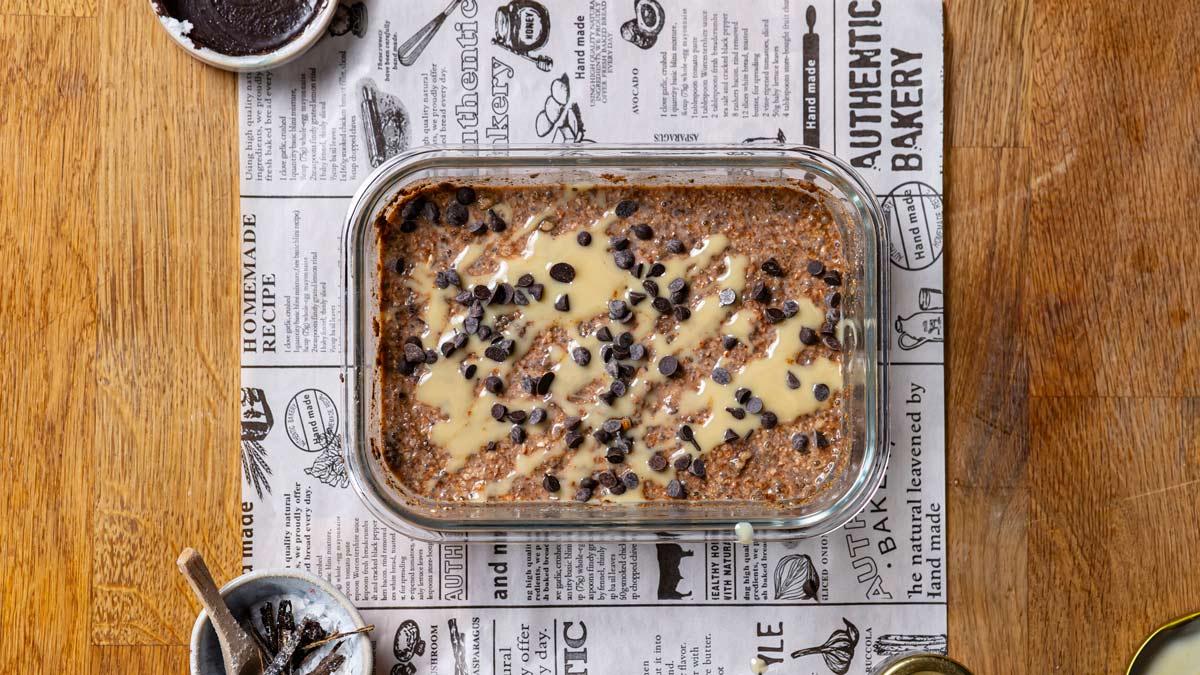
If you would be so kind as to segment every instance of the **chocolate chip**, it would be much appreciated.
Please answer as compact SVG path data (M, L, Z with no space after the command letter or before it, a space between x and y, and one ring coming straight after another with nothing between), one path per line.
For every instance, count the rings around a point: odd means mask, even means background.
M722 385L728 385L731 381L731 376L728 370L722 367L715 367L712 372L712 378L715 383Z
M747 388L742 387L737 389L735 392L735 400L740 404L745 405L750 399L753 393Z
M752 397L746 402L745 406L747 411L752 414L758 414L762 412L764 408L763 401L758 397Z
M681 278L676 278L669 283L668 290L672 293L676 293L687 289L687 282Z
M760 420L761 424L764 429L773 429L778 423L778 417L772 412L763 412Z
M597 474L596 478L599 484L609 489L621 481L613 470L605 470Z
M632 200L621 200L616 206L614 210L616 215L621 219L625 219L630 217L637 211L639 207L638 203Z
M809 346L812 346L817 344L819 340L817 333L808 327L802 327L799 332L799 338L802 344Z
M666 266L660 263L653 263L650 267L647 273L647 277L653 278L657 277L661 277L666 271Z
M612 464L619 464L625 461L626 457L626 453L616 446L608 448L606 455L606 460Z
M683 253L687 250L685 245L680 239L672 238L666 242L666 247L669 252L675 254L679 254Z
M399 228L402 233L412 233L417 229L418 225L415 220L404 220Z
M705 462L702 458L698 458L693 461L687 471L698 478L706 478L706 467Z
M632 272L637 278L642 279L645 267L645 264L639 261Z
M626 250L622 251L617 251L614 255L614 261L618 268L628 270L634 266L635 258L634 254L631 251Z
M691 315L691 310L686 306L682 305L678 305L673 308L673 315L676 320L681 322L689 319Z
M560 482L557 477L547 473L542 480L542 486L547 492L554 493L558 492L560 489Z
M727 350L731 350L735 348L739 343L736 337L730 335L726 335L722 337L722 343L723 347Z
M478 284L472 288L472 293L475 299L482 301L487 301L491 296L492 292L486 285Z
M652 307L660 313L666 315L671 314L673 307L670 301L664 297L656 297L652 302Z
M455 194L455 198L460 204L469 205L476 201L476 193L474 189L468 186L464 186L457 189Z
M752 286L750 294L751 299L760 303L768 303L771 299L772 295L770 290L763 282L759 281Z
M596 332L596 337L599 341L606 342L610 342L614 339L610 328L606 326L601 326Z
M585 247L589 246L592 241L592 236L590 232L584 231L579 231L576 236L576 240L579 245Z
M568 312L570 309L570 303L568 294L564 294L559 296L554 303L554 308L559 311L564 312Z
M833 335L825 335L822 340L826 347L832 351L841 351L842 346L839 340Z
M402 258L395 261L394 268L395 272L402 274L406 274L407 262Z
M616 418L606 420L601 426L602 429L610 434L616 435L623 431L623 426L621 420Z
M620 380L614 380L610 386L610 391L612 395L618 398L622 397L628 392L628 387L624 381Z
M532 274L526 273L520 276L517 281L515 285L519 288L527 288L533 284L535 280Z
M774 277L782 277L784 274L783 270L776 258L772 257L762 263L761 267L762 271L767 274Z
M564 440L568 448L574 449L581 445L584 439L583 435L580 432L572 430L565 433Z
M528 420L530 424L535 425L540 424L547 419L547 413L544 408L536 407L535 406L529 414Z
M842 278L841 273L836 270L828 270L822 278L822 279L827 286L840 286L842 283Z
M509 353L496 343L486 348L484 354L490 360L497 362L502 362L508 358Z
M686 488L683 483L676 479L672 479L667 486L667 495L672 498L679 499L687 498Z
M622 347L626 347L627 348L633 344L634 338L631 332L625 331L616 337L616 344Z
M739 440L738 434L731 429L727 428L724 433L723 437L724 443L731 443Z
M417 218L422 210L425 200L423 197L418 196L404 204L401 208L400 214L403 219L410 220Z
M526 438L526 432L522 427L514 425L510 430L509 436L514 444L522 444Z
M628 489L635 489L639 483L638 475L632 471L627 471L621 475L621 483Z
M512 301L515 290L512 286L506 283L501 283L494 288L488 301L490 305L505 305Z
M479 235L484 233L487 229L487 225L482 221L477 221L467 226L468 232L473 235Z
M487 227L493 232L499 233L505 231L507 227L507 223L505 221L496 211L489 209L487 213Z
M428 221L435 224L440 222L440 211L436 203L429 201L424 206L422 209L422 216Z
M630 310L626 302L618 299L608 301L608 310L610 319L615 320L620 320L631 311Z
M508 415L508 419L512 422L519 425L524 423L528 420L529 416L527 412L519 410L511 410Z
M438 358L437 354L434 350L430 349L426 349L424 352L424 363L432 365L437 362Z
M434 284L437 288L442 289L446 289L449 285L449 281L446 276L445 272L440 271L435 274Z
M545 396L549 391L555 378L555 373L551 371L543 374L537 381L536 394Z
M480 325L477 331L477 334L480 339L485 340L489 339L493 333L493 329L486 325L480 324Z
M659 294L659 288L658 283L650 279L646 279L641 283L648 296L657 298Z
M636 306L642 302L647 298L646 294L634 291L629 291L628 296L629 302L631 306Z
M777 308L769 307L764 312L765 317L769 323L776 324L782 322L786 317L783 311Z
M533 394L536 390L536 379L526 374L522 379L522 388L525 392Z
M686 442L692 442L694 439L694 433L690 426L686 425L682 425L677 432L677 438Z
M812 431L812 443L818 448L826 448L829 444L828 439L824 433L818 430Z
M746 415L745 409L734 407L726 407L725 410L733 417L738 420L743 420Z
M794 300L786 300L782 306L782 310L785 317L790 318L798 314L800 308L799 303Z
M718 298L720 306L728 306L734 304L737 298L737 292L733 289L723 289L718 293Z
M568 416L563 421L563 427L569 430L574 430L578 429L581 424L582 420L579 416Z
M580 486L587 489L592 490L599 486L598 481L594 478L590 476L586 476L579 481Z
M574 280L576 272L574 268L571 264L564 262L558 262L551 266L549 272L550 277L555 280L562 283L570 283Z
M798 389L801 385L801 381L789 370L786 375L786 384L788 388L793 390Z
M603 362L608 363L612 361L614 357L614 347L610 344L603 344L600 349L600 355ZM611 376L616 377L617 375L615 370L611 370L607 367L605 369ZM617 366L613 366L614 369Z
M413 363L406 360L400 360L395 366L397 372L402 375L406 376L414 374L416 367Z
M815 399L820 402L827 400L830 394L830 390L828 386L822 383L819 383L813 386L813 394Z
M644 346L640 344L635 344L630 346L629 351L629 357L630 359L639 361L645 358L647 354Z
M653 229L647 224L637 224L632 227L631 230L638 239L643 240L650 240L653 236Z
M537 301L541 301L544 293L544 285L539 283L533 283L527 290L532 298Z
M692 462L692 457L688 454L682 454L674 460L673 467L678 471L686 471Z
M494 403L491 407L490 413L494 420L501 421L506 417L508 412L507 407L501 403Z
M519 290L514 293L513 301L516 305L521 306L526 306L529 304L529 300L525 293Z
M841 310L836 308L830 308L826 313L826 320L833 323L836 323L841 320L842 316Z
M575 347L571 353L572 358L579 366L586 366L590 363L591 357L591 353L586 347Z
M666 469L668 465L668 460L660 454L656 453L649 458L648 463L649 468L656 472L660 472Z
M574 496L574 500L580 502L586 502L590 500L593 493L591 489L580 487L576 492Z
M629 245L629 239L622 236L617 236L609 238L609 246L615 251L622 251L628 249Z
M484 386L486 390L494 394L500 394L504 389L504 383L498 376L490 375L484 379Z
M809 440L808 436L802 433L796 433L791 436L791 445L794 450L798 452L804 453L808 451L809 444Z
M668 377L672 377L679 371L680 365L678 359L673 356L666 356L658 362L658 369L661 374Z
M837 291L833 291L825 296L825 302L828 307L832 308L836 308L840 307L842 298L841 293Z
M485 452L493 452L497 449L498 445L497 441L489 441L485 447Z
M811 276L818 277L822 276L825 271L825 266L820 260L810 260L806 266L806 270Z
M477 371L477 364L467 364L463 367L462 372L464 378L469 380L474 378Z
M609 493L617 496L621 495L625 493L627 489L623 483L619 482L610 488L609 489Z
M606 444L613 439L613 435L601 428L594 431L592 435L599 444Z
M424 359L424 349L418 344L414 344L406 342L403 347L404 357L406 361L413 363L421 363Z
M458 202L452 202L446 208L445 213L445 217L448 224L461 227L466 224L469 218L469 212L466 206Z

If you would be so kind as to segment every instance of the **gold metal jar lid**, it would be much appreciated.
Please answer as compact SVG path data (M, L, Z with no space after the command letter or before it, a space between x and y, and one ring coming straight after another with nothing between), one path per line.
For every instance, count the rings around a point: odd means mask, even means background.
M924 675L932 673L940 675L972 675L970 671L954 660L938 654L916 654L897 657L884 662L878 669L874 671L874 675Z

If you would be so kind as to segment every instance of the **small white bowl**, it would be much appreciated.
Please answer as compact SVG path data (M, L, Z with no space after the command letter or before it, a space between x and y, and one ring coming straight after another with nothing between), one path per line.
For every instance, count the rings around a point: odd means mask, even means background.
M336 613L340 610L339 626L351 625L358 629L366 625L361 615L352 603L339 591L327 582L308 572L292 569L254 571L235 578L219 589L237 619L246 618L254 606L270 598L285 595L328 601L327 605ZM218 640L206 612L202 610L196 620L191 635L190 675L224 675L225 671ZM370 675L373 671L373 652L369 637L364 633L346 639L347 661L361 663L361 669L356 671L346 670L344 675Z
M149 4L160 24L175 43L191 56L209 65L226 70L239 72L268 70L284 64L298 57L318 42L324 34L336 11L338 0L314 0L321 3L317 13L301 33L277 49L266 53L241 56L232 56L204 47L198 47L183 33L183 23L178 19L169 15L156 0L150 0Z

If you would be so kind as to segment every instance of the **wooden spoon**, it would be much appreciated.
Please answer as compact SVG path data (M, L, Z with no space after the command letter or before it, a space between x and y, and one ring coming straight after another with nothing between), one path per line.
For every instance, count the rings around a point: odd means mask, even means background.
M262 675L264 666L261 653L250 635L235 618L220 593L201 555L193 548L184 548L177 561L177 565L207 613L216 633L221 647L226 675Z

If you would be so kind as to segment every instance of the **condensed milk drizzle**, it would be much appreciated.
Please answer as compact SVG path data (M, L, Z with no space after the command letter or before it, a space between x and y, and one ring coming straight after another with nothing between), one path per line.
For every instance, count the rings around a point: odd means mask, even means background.
M490 272L475 274L467 272L490 253L486 244L468 244L453 256L453 267L461 276L463 288L515 283L524 274L545 285L543 299L520 306L485 306L481 324L505 325L504 336L515 343L510 357L499 362L483 357L487 341L473 340L450 357L437 359L417 380L414 398L440 413L426 433L435 445L447 451L444 473L459 472L471 457L509 436L511 425L492 418L491 407L499 402L541 406L554 413L549 420L580 416L583 429L596 429L607 419L629 415L633 426L624 435L634 443L627 460L641 481L617 496L597 489L596 498L622 502L643 501L642 481L667 485L672 473L652 470L647 463L654 450L675 458L684 453L698 457L722 443L728 429L742 436L760 424L752 414L738 419L724 408L734 388L750 386L784 425L832 404L843 382L839 363L823 357L803 358L799 329L819 327L825 318L821 309L807 299L800 299L797 314L773 326L759 321L748 303L719 303L717 289L733 289L741 299L745 292L750 259L729 251L731 241L722 233L703 238L689 253L661 260L667 271L656 280L665 288L670 279L689 279L718 270L711 294L694 296L689 303L691 316L663 331L649 300L631 308L637 318L619 327L630 332L648 353L628 383L628 392L610 404L598 399L607 379L594 326L608 323L608 302L642 290L642 280L617 266L605 249L609 230L619 219L612 209L583 228L560 234L547 226L567 201L589 187L572 185L561 197L516 227L525 245L517 255L492 261ZM469 496L483 501L508 494L517 478L534 476L541 466L570 454L555 473L565 488L548 499L568 499L582 480L608 467L605 445L586 434L579 448L567 449L562 428L526 425L527 434L510 472L500 480L476 482ZM654 365L666 356L685 358L713 336L730 335L745 340L763 330L775 333L766 351L736 366L726 363L732 379L725 387L701 377L698 388L661 395L657 387L667 379ZM405 281L411 294L423 300L424 338L440 345L462 332L468 309L454 299L459 288L436 289L430 265L417 265ZM522 398L513 370L520 366L556 374L550 393L535 402ZM681 418L692 420L696 447L674 441L647 446L647 430L677 426ZM551 265L571 264L576 276L568 284L550 277ZM490 392L479 384L488 376L500 377L512 391ZM812 384L827 383L832 395L818 402ZM511 221L513 208L499 202L489 207ZM577 348L587 349L591 360L582 365L572 357ZM782 374L790 371L804 386L789 389ZM476 378L466 379L461 370L468 363L478 366ZM579 232L588 232L594 241L589 248L578 244ZM557 298L569 296L569 310L555 308ZM566 340L550 341L550 333L565 334Z

